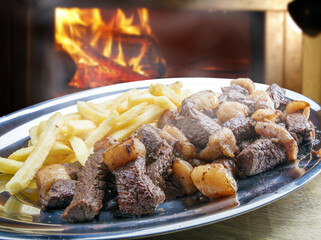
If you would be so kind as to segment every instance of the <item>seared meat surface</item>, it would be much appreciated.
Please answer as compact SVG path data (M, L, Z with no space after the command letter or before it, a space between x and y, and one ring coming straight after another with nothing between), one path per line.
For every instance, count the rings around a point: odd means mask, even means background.
M102 155L105 149L100 149L100 150L90 155L78 179L73 199L71 203L65 210L61 216L63 219L69 222L82 222L90 220L94 218L99 212L102 207L102 203L106 189L108 179L111 178L111 174L107 166L105 165L104 160Z
M41 202L44 210L51 209L63 209L67 207L70 203L72 201L77 181L76 180L68 179L61 179L56 181L51 185L51 186L48 192L41 198Z
M166 140L159 136L159 129L156 128L148 124L146 124L137 130L137 135L139 140L145 145L146 151L146 173L151 179L155 185L160 186L161 189L164 189L165 185L165 179L169 174L174 160L173 149L167 142Z
M312 148L313 144L313 128L310 123L306 118L303 113L298 112L296 113L292 113L287 115L286 118L286 123L288 130L295 138L297 142L297 144L301 153L306 154L310 152Z
M121 213L127 214L142 215L146 214L153 213L158 205L165 201L165 195L163 191L157 186L153 182L146 174L145 161L143 157L139 156L136 160L132 161L121 167L113 171L116 178L116 183L118 195L118 199L119 209Z
M236 158L236 163L238 175L242 178L249 176L255 175L272 168L277 165L286 161L286 156L284 148L281 145L274 143L269 139L258 139L248 147L243 150Z
M256 134L254 126L255 126L256 122L248 117L244 117L240 116L238 117L232 118L224 123L222 126L227 128L231 129L237 141L237 144L239 144L243 141L247 139L255 138L257 134Z
M207 145L210 135L221 129L221 126L212 119L198 110L195 106L195 100L185 99L182 104L180 114L184 118L177 121L177 126L182 130L185 135L190 141L192 143L196 146L203 148Z
M285 90L278 85L274 83L270 85L266 91L270 96L274 104L275 109L277 109L281 108L288 103L289 103L289 100L285 98L286 93Z

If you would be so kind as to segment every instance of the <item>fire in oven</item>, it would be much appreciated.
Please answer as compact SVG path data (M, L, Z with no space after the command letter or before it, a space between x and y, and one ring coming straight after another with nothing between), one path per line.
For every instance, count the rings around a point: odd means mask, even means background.
M226 11L201 8L185 8L174 4L167 7L144 4L138 6L132 5L117 6L104 3L88 4L84 1L67 4L63 1L52 1L47 4L35 0L35 3L16 6L7 6L1 11L10 10L2 15L6 45L11 49L0 49L4 53L2 58L6 84L3 96L8 104L1 111L2 115L35 103L81 90L125 82L149 79L175 77L206 77L227 78L248 77L257 82L264 82L264 12L256 11Z

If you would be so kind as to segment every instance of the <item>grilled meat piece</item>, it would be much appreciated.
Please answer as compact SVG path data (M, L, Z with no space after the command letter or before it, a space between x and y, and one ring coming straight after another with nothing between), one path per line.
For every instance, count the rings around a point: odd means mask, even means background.
M81 171L83 167L77 160L76 162L72 163L65 163L64 165L65 167L67 172L71 179L76 180L77 180Z
M236 158L237 174L242 178L249 176L255 175L270 169L281 163L285 162L287 160L284 148L281 145L274 143L269 139L258 139L248 147L243 150Z
M307 120L303 113L297 112L296 113L292 113L287 115L286 118L286 123L288 131L292 134L296 140L299 148L299 152L303 154L306 154L310 152L312 148L313 144L313 126L311 126L312 123Z
M194 145L202 148L206 147L210 135L221 129L221 126L212 119L206 115L200 112L195 106L194 100L189 99L185 99L182 104L180 114L183 118L177 121L177 126L182 130L185 135L190 141Z
M161 189L164 189L165 183L165 179L170 173L172 164L174 160L173 149L167 142L167 141L160 137L159 133L159 129L156 128L148 124L147 124L140 127L136 132L138 139L145 145L146 151L146 162L147 168L146 173L151 179L155 185L161 187Z
M175 126L177 121L177 119L179 116L178 112L176 110L172 109L168 109L167 111L166 109L159 119L157 123L157 127L161 129L165 126L167 125L171 125Z
M239 144L243 141L247 139L255 138L257 135L254 128L256 123L255 121L248 117L244 117L240 116L239 117L235 117L225 122L222 126L231 129L237 141L237 144Z
M274 83L270 85L266 91L270 96L274 104L275 109L283 108L281 107L284 106L291 101L285 98L286 94L285 90L278 85Z
M118 199L119 209L123 214L143 215L153 213L158 205L165 201L165 195L163 191L157 186L153 182L146 174L145 161L144 157L138 156L136 160L128 162L127 164L113 171L113 173L115 176L118 195Z
M77 181L76 180L68 179L62 179L55 181L51 186L49 190L40 201L41 201L42 207L44 210L51 209L63 209L67 207L70 203L72 201Z
M255 110L255 102L253 99L249 99L247 96L249 95L249 91L243 87L237 84L231 84L230 86L221 88L222 92L222 94L218 97L219 103L228 102L226 101L233 102L237 102L241 103L245 105L249 108L249 114L253 113Z
M65 210L61 216L63 219L69 222L82 222L90 220L94 218L99 212L102 207L102 203L106 189L108 179L111 178L111 174L107 166L105 165L104 160L102 155L105 149L100 149L99 151L92 153L89 157L79 176L74 195L73 199L71 203Z

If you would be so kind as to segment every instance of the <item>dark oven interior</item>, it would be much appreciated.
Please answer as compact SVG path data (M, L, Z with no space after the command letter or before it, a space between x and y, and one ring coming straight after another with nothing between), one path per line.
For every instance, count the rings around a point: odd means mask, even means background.
M123 82L166 77L207 77L226 78L249 77L258 82L264 82L264 13L251 11L219 11L197 8L184 8L184 4L154 5L144 1L122 4L112 1L49 1L45 3L40 1L29 1L21 3L8 3L0 7L1 27L2 36L0 46L2 81L1 100L7 104L1 105L1 116L16 110L39 102L66 94L90 88Z

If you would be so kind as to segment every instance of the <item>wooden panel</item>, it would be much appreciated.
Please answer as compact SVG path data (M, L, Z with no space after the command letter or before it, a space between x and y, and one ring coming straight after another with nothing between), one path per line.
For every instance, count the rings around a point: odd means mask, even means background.
M321 33L316 37L311 37L304 34L303 41L303 72L302 89L302 93L307 96L311 98L321 104Z
M280 86L284 86L283 81L283 64L284 60L283 56L284 46L284 23L285 17L283 12L266 12L265 17L265 83L267 84L276 83L280 85Z
M302 92L302 46L303 42L302 31L297 26L292 19L288 13L286 14L285 29L285 36L284 43L285 41L284 58L284 65L285 69L284 74L284 86L288 89L298 92Z

